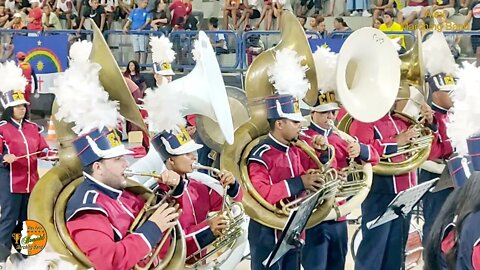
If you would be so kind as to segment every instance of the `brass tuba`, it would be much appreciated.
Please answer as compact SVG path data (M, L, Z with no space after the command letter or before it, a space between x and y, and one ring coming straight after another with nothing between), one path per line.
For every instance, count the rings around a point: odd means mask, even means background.
M83 181L82 172L82 166L71 143L77 136L72 130L72 125L52 117L58 139L60 161L43 176L32 191L28 208L28 218L39 221L45 228L48 235L48 249L61 255L67 261L77 265L77 269L86 269L91 267L91 263L70 237L65 222L65 209L68 201L78 185ZM93 45L94 49L90 57L92 61L96 62L103 67L100 73L100 79L105 89L109 94L110 98L120 101L120 114L136 125L146 130L144 123L118 67L98 27L92 22L94 33ZM174 231L169 251L158 269L178 269L183 267L186 250L185 240L178 224ZM146 198L152 196L152 192L135 182L130 180L127 189ZM53 117L58 110L58 105L54 102L52 110Z
M247 71L246 78L246 93L250 108L250 120L238 128L235 132L235 141L233 145L224 144L220 158L220 167L231 171L237 178L241 180L244 191L243 205L247 214L256 221L271 228L283 229L288 217L279 209L275 206L270 204L258 194L250 181L247 170L247 158L250 152L269 131L264 100L268 96L273 95L274 89L268 78L267 68L275 62L275 52L284 48L289 48L306 57L305 63L309 68L306 75L310 82L310 87L304 100L307 104L313 105L317 98L318 89L313 58L310 48L303 30L295 16L290 12L286 12L282 15L281 30L282 38L278 45L260 54L253 62ZM317 208L307 223L307 227L311 227L321 222L330 211L335 199L331 197L326 199Z
M395 112L401 117L412 123L421 133L421 137L415 142L399 149L397 153L390 155L382 156L379 164L373 167L373 172L382 175L401 175L419 167L424 161L428 159L433 138L431 131L409 115L404 114L400 112ZM394 86L395 90L390 91L389 97L393 96L395 98L400 89L408 88L411 85L416 87L423 91L424 97L429 95L425 93L424 80L425 75L422 62L421 39L417 30L415 45L409 51L401 56L401 65L390 72L398 74L398 79L393 82L386 81L383 83ZM347 114L339 121L338 128L348 134L353 118L351 115ZM392 162L388 159L399 155L407 155L409 159L399 162ZM361 105L365 100L370 98L366 96L360 96L355 100ZM398 61L398 57L395 59L385 60L385 55L382 55L382 63L385 63ZM396 68L391 66L387 67L381 66L385 69L391 69ZM368 114L370 110L364 110L364 114ZM385 91L381 88L378 88L377 91ZM347 111L349 109L346 105Z

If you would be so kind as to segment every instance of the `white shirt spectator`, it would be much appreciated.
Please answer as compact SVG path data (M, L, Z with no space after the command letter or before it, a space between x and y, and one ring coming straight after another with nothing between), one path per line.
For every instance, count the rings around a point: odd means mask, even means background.
M283 10L293 11L292 5L290 0L272 0L272 3L276 3L276 2L282 5L283 5Z
M61 1L63 0L57 0L56 8L64 12L68 12L70 10L69 6L71 7L72 13L73 14L77 15L77 12L73 3L71 0L67 0Z
M15 12L16 11L15 8L15 0L6 0L5 3L5 8L11 11L11 12Z
M250 6L254 6L252 7L260 12L262 12L263 2L263 0L248 0L248 5Z
M118 6L118 2L115 0L101 0L100 3L104 8L106 12L113 12L117 7Z
M220 47L226 50L228 50L227 45L226 38L225 40L225 35L223 34L215 34L214 39L214 43L217 43L223 40L223 45L224 46Z

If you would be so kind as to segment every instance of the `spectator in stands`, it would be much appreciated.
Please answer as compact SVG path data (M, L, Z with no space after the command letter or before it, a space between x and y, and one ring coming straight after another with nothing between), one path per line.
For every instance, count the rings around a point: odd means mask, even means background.
M192 12L192 7L191 3L187 0L175 0L170 4L169 9L172 15L172 20L171 18L172 26L173 28L176 24L181 25L183 28L188 18L191 14ZM179 18L183 18L183 20L179 20Z
M380 25L384 23L383 19L381 17L377 17L379 18L376 18L372 26L374 28L379 29Z
M0 5L0 28L3 28L8 21L10 16L9 15L4 5Z
M43 8L42 23L44 31L45 30L61 30L62 28L60 21L56 14L51 12L51 9L49 5L44 5Z
M151 19L151 14L147 11L146 7L148 3L148 0L140 0L137 7L131 12L123 29L124 33L127 33L129 29L137 31L149 30ZM141 33L130 34L132 42L135 55L135 60L141 64L146 64L146 49L147 35Z
M480 10L480 0L473 0L471 4L467 15L465 19L464 25L469 24L471 21L471 29L472 31L476 31L480 30L480 14L478 14L478 10ZM480 36L478 35L472 35L471 38L471 43L473 52L476 54L476 66L479 67L480 65ZM475 15L474 13L475 10Z
M118 4L117 11L114 17L114 20L125 19L130 13L132 9L133 11L134 5L134 1L132 0L118 0Z
M271 29L273 17L273 11L272 0L264 0L263 5L261 16L256 24L253 28L254 29L259 29L260 27L261 22L265 19L265 30L269 31Z
M325 20L323 16L322 16L319 15L314 18L313 17L310 21L311 30L315 32L318 32L321 38L326 38L328 34L326 30Z
M57 0L56 8L55 12L56 14L59 19L65 19L67 22L67 29L71 29L76 26L76 25L75 21L77 17L77 13L75 8L71 0Z
M455 14L455 7L454 9L455 0L433 0L433 5L425 7L422 11L420 17L422 19L427 17L431 18L433 17L435 12L438 11L442 11L445 17L445 18L449 18Z
M10 14L14 14L14 13L16 10L16 1L14 0L5 0L4 6L5 6L6 11Z
M247 62L249 66L252 63L254 58L264 51L265 48L264 44L260 38L260 37L261 36L252 34L247 37L246 42L246 44ZM245 33L252 30L250 26L248 24L245 29Z
M233 26L237 25L237 21L239 16L241 16L240 9L240 0L224 0L223 15L223 29L225 30L229 29L229 25L228 23L229 17L232 17L232 29L233 31Z
M20 13L16 13L12 16L12 20L5 24L4 29L8 29L17 30L26 29L26 27L23 22L22 19L22 17Z
M460 0L459 2L460 6L459 9L459 13L463 15L467 15L469 10L470 2L470 0Z
M48 5L49 5L52 11L55 11L56 7L56 0L44 0L41 2L41 6L43 9L43 6Z
M143 93L146 88L146 83L145 79L141 73L140 72L140 68L139 64L135 60L131 60L128 64L123 76L132 80L140 89L141 93Z
M170 21L171 17L170 10L168 9L168 5L166 4L166 0L159 0L155 10L152 11L152 19L151 26L153 30L158 31L159 31L165 35L168 35L171 31Z
M276 29L278 30L280 29L281 21L281 16L284 10L291 11L293 12L292 6L290 0L272 0L274 13L273 15L277 18L277 25Z
M373 10L373 17L372 19L374 23L377 18L384 16L383 15L386 10L387 11L392 11L394 15L397 15L397 6L398 8L397 0L376 0L374 1ZM398 16L401 18L398 23L401 23L401 19L403 19L403 16Z
M83 14L78 27L77 31L81 31L82 28L85 21L85 19L91 18L95 23L100 30L101 31L107 30L107 28L105 24L106 19L106 15L105 11L103 7L99 5L99 0L90 0L90 6L85 7Z
M297 16L297 19L301 25L304 31L306 31L305 24L306 24L306 20L307 20L305 16Z
M385 11L383 17L384 23L380 25L379 30L383 31L384 32L401 32L403 31L403 27L398 23L394 21L394 16L392 11ZM392 39L400 38L399 42L401 46L401 49L399 50L399 54L402 54L406 52L406 46L405 42L404 37L403 35L387 35Z
M226 54L228 53L228 49L226 39L224 34L219 33L215 33L211 39L211 43L217 55L222 54ZM218 18L214 17L210 17L208 25L208 29L211 31L218 31Z
M428 0L407 0L407 5L401 10L402 18L404 20L400 20L399 23L403 23L405 25L411 24L415 19L419 18L423 9L428 6Z
M315 13L313 14L318 14L322 8L321 7L321 0L299 0L301 1L297 2L296 15L299 16L306 16L309 11L315 6Z
M245 21L245 26L249 24L249 20L252 19L256 19L260 18L262 7L262 0L243 0L245 8L244 8L242 16L235 26L234 27L235 30L239 29L244 21ZM241 29L244 31L245 27Z
M103 6L106 13L106 16L108 29L112 29L112 25L116 12L117 12L118 4L117 0L100 0L100 5L102 5Z
M42 29L42 20L41 22L43 10L39 7L39 0L30 0L31 9L30 10L28 14L27 21L27 28L28 30L32 30L41 31Z
M373 15L368 12L369 4L368 0L347 0L346 3L346 9L350 12L350 16L357 16L370 17Z
M351 31L351 30L348 25L344 20L344 19L340 17L336 17L334 20L333 24L334 28L333 32L342 32Z

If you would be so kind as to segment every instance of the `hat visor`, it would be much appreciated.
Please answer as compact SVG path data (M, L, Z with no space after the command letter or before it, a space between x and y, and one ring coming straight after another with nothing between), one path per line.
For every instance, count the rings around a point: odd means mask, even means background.
M197 151L203 147L203 145L199 144L192 140L187 143L183 145L182 145L174 150L174 151L175 152L170 154L177 155L181 155Z
M164 76L173 76L176 74L172 71L174 70L168 69L170 70L163 70L155 72L157 74Z
M335 110L339 110L340 108L337 103L331 103L327 104L323 104L312 108L311 110L317 112L325 112Z
M283 117L290 120L294 121L303 122L307 121L302 115L301 113L293 113L289 114L285 114L281 117Z
M135 153L131 151L127 149L126 149L124 145L120 145L107 150L103 150L104 155L103 156L102 158L106 159L118 157L126 155L129 155Z
M24 104L29 105L30 103L25 100L18 100L11 102L7 104L6 104L5 108L11 107L15 107L15 106Z

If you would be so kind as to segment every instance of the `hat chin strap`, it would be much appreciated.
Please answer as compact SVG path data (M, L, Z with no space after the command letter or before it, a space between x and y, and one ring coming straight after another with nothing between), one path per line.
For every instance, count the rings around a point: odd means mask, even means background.
M105 155L105 151L100 149L93 139L89 136L87 134L86 138L89 144L92 149L92 150L95 154L101 158L103 158Z

